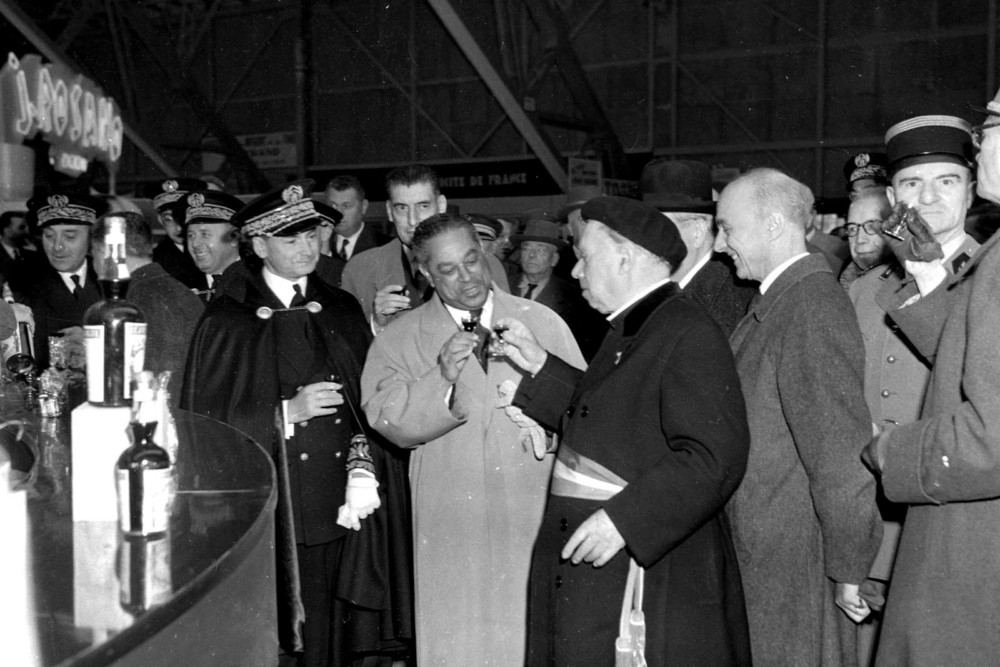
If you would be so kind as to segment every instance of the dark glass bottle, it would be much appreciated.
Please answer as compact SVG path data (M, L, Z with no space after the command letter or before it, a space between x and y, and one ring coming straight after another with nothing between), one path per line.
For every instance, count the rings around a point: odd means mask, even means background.
M163 533L157 536L122 535L120 542L117 563L120 591L119 599L122 609L134 616L139 616L151 608L166 602L172 594L171 551L169 533Z
M129 426L131 446L124 450L118 460L116 473L119 521L122 532L134 535L152 535L165 532L168 528L172 490L172 470L167 452L152 440L157 422L140 423L134 420Z
M145 318L139 308L125 299L129 280L129 271L125 262L125 216L107 215L100 221L104 226L104 256L95 266L105 299L90 306L84 314L87 370L88 402L101 407L120 407L130 405L133 374L142 370L145 356L146 328Z

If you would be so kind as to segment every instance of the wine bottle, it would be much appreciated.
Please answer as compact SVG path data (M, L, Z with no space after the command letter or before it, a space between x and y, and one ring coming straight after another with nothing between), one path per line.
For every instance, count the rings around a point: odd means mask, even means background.
M152 372L142 372L138 377L133 408L133 416L128 428L131 445L123 451L117 462L116 479L117 484L119 521L122 532L134 535L152 535L165 532L168 528L172 490L172 472L169 456L166 451L153 441L153 437L163 408L154 400Z
M101 222L104 226L104 256L97 264L96 268L105 299L90 306L84 314L88 396L88 403L105 407L129 406L133 374L142 370L144 363L146 335L146 321L140 309L125 299L129 281L129 270L125 261L126 251L126 217L111 214L103 217Z

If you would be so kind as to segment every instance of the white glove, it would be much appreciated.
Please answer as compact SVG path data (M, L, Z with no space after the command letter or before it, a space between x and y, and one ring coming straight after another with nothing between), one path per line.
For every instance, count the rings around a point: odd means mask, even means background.
M382 504L377 489L380 483L367 471L354 470L349 477L345 493L345 504L338 509L337 524L349 529L360 530L360 521L374 512Z
M517 384L511 380L506 380L498 386L498 398L495 406L504 409L506 415L517 425L521 428L519 440L525 451L531 450L538 461L542 459L549 450L548 437L545 431L536 421L525 415L521 409L511 404L517 389Z

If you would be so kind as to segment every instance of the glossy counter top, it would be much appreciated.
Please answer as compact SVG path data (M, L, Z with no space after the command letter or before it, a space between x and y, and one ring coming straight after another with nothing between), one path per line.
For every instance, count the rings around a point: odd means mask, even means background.
M156 539L123 538L116 522L73 521L70 416L53 419L28 418L24 439L37 459L18 484L27 490L30 573L33 586L40 665L176 664L191 665L189 654L206 656L203 664L238 664L245 659L219 660L211 655L218 647L232 643L235 651L268 652L273 633L273 517L275 502L273 468L266 453L244 435L219 422L179 410L174 411L179 446L175 471L177 485L167 534ZM223 618L236 599L250 605L252 614L231 640L213 631L213 623L239 618ZM148 643L157 643L159 658L150 658ZM256 646L243 646L253 636ZM264 585L249 583L261 578Z

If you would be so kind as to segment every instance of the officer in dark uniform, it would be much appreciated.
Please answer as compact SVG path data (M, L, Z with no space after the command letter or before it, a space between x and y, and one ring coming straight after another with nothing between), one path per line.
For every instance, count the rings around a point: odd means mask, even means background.
M153 251L153 261L159 264L171 275L188 287L200 289L205 278L186 249L184 232L183 199L188 192L205 190L209 187L204 181L188 178L177 178L164 181L161 186L162 191L152 199L160 223L166 233L166 237L156 245Z
M309 198L310 181L298 181L261 196L230 219L252 245L256 261L244 256L245 271L235 277L237 282L213 298L197 328L187 366L181 405L243 430L271 452L278 472L279 497L277 514L278 620L282 665L345 665L344 626L333 621L337 579L349 526L365 530L373 519L365 519L381 502L360 410L359 379L371 332L355 299L314 276L319 256L318 224L332 222L336 212L323 203Z

